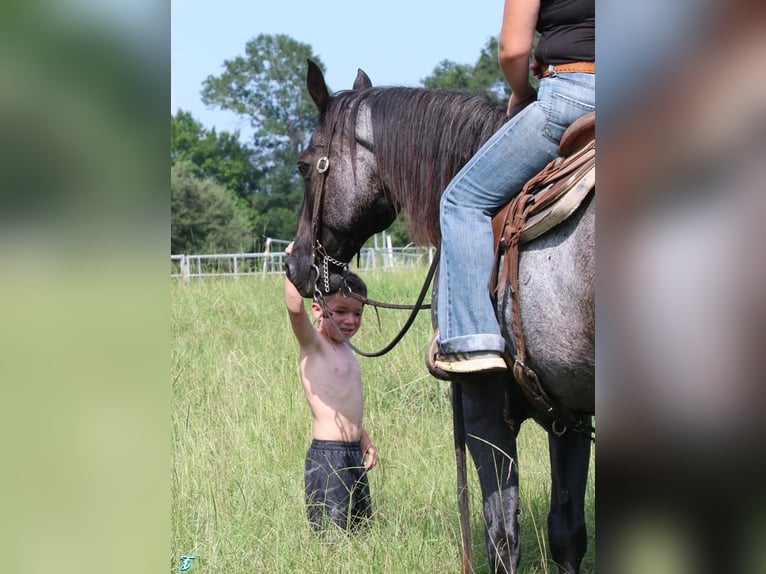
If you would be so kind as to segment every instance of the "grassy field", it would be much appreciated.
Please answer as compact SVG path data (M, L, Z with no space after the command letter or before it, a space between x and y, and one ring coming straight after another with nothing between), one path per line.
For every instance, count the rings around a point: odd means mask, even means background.
M365 425L379 450L379 464L369 475L375 515L372 527L363 534L322 542L313 536L306 521L303 497L303 459L311 438L310 416L298 378L297 352L283 304L283 279L277 276L171 284L172 454L171 468L172 520L170 571L177 572L181 555L195 555L190 572L226 574L253 573L436 573L460 571L460 543L448 384L429 377L422 360L430 334L429 312L422 312L410 331L392 352L380 358L360 358L366 401ZM550 484L546 436L530 421L522 427L519 447L522 507L522 573L558 572L547 556L545 526ZM381 300L413 303L426 271L388 271L366 276L370 297ZM376 350L391 339L406 318L407 311L380 310L380 326L373 309L368 309L355 344L364 350ZM475 572L487 572L479 486L470 460L469 477ZM581 571L594 572L594 490L592 474L588 488L589 549Z

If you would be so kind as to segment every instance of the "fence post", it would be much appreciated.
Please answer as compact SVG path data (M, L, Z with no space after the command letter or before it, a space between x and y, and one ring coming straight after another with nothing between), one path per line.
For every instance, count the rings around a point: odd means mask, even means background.
M267 274L269 265L270 257L271 238L267 238L265 248L263 260L262 274L264 278Z
M180 271L180 275L183 283L189 283L190 279L189 274L189 265L187 257L185 254L182 254L179 263Z
M394 262L392 241L390 235L384 233L383 237L385 241L384 252L384 259L385 263L384 268L390 268L394 267Z

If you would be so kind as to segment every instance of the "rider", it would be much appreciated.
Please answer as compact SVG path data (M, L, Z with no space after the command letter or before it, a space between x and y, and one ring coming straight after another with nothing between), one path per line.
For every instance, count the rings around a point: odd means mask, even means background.
M492 215L522 189L525 182L558 156L558 144L565 129L576 119L595 109L595 0L505 0L498 52L499 65L512 90L508 106L509 119L475 154L448 185L440 202L441 246L438 292L438 350L434 363L437 368L452 373L497 372L507 367L503 356L505 341L500 331L488 288L493 262L493 244ZM540 78L539 93L532 86L529 79L530 68ZM530 59L535 30L540 34L532 65Z

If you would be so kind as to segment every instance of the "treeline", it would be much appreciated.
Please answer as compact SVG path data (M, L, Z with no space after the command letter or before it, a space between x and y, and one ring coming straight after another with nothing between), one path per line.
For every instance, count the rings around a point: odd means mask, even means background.
M237 113L250 125L245 143L238 130L233 133L206 128L188 112L179 109L171 119L171 253L207 253L263 251L267 237L290 239L294 236L303 195L303 183L296 169L298 155L308 141L316 120L316 110L305 88L306 60L311 57L324 71L322 60L309 46L284 35L259 35L245 44L244 55L224 61L222 74L208 77L203 83L201 94L204 104ZM504 101L509 97L508 87L497 64L497 40L490 37L473 65L443 61L421 82L423 87L493 93ZM389 230L396 246L410 242L403 222L398 220ZM348 89L349 85L330 89Z

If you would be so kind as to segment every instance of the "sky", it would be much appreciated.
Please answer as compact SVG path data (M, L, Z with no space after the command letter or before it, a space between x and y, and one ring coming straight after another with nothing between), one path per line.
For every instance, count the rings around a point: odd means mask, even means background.
M326 67L326 82L332 91L350 89L359 67L368 73L374 85L418 86L445 59L461 64L474 64L488 39L499 32L503 8L502 0L457 1L387 0L367 4L360 0L331 0L323 3L305 0L171 0L171 115L181 109L189 112L208 129L214 127L219 131L246 131L247 121L232 113L206 108L200 96L203 81L210 75L219 75L223 70L223 61L244 55L245 43L260 34L286 34L296 41L309 45Z

